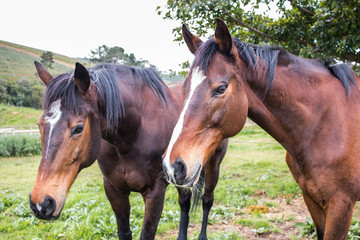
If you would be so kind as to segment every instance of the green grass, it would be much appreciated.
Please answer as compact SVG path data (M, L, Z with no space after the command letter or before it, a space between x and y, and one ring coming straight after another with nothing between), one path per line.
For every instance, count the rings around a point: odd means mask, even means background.
M252 130L247 129L242 133L231 139L227 155L222 163L219 182L215 192L215 202L209 216L208 239L254 239L254 237L245 237L240 229L246 228L255 236L261 236L266 239L267 234L282 234L282 225L290 222L293 226L286 236L290 239L308 239L309 235L313 236L314 230L312 221L304 217L303 223L294 224L295 215L282 215L283 210L279 203L280 199L288 198L287 204L291 204L292 198L300 198L300 190L293 180L284 160L285 152L273 139L263 132L256 128ZM114 214L104 192L101 173L96 163L81 172L70 190L62 214L58 220L49 222L36 219L30 212L28 204L28 195L34 184L41 155L32 157L0 158L0 192L0 239L116 239L117 226ZM164 208L157 232L157 239L176 239L180 217L180 211L177 201L177 191L172 185L167 188ZM144 204L141 195L137 193L131 193L131 217L130 221L134 239L139 239L144 212ZM189 232L189 239L197 239L200 232L202 213L200 205L196 214L192 214ZM356 239L360 236L359 209L355 209L354 219L348 239ZM259 206L265 208L269 208L272 213L279 211L280 215L270 215L260 211L248 212L252 206Z
M43 50L29 47L17 44L4 41L0 40L0 44L2 44L19 49L21 49L34 54L41 56L43 52L49 51L47 50ZM72 58L60 54L52 53L54 54L53 58L60 61L65 62L65 63L75 65L75 62L80 60Z
M102 184L102 176L96 163L82 171L76 180L70 191L61 217L56 221L49 222L36 220L30 213L28 205L28 194L31 190L35 181L40 156L24 158L0 158L0 174L7 177L1 179L0 190L0 239L56 239L60 238L71 239L96 239L102 237L108 239L116 238L116 223L115 218L104 192ZM241 213L247 206L259 203L259 197L257 191L262 191L268 197L277 197L290 192L299 195L299 190L285 182L293 181L287 168L284 159L285 151L272 143L260 143L247 145L249 140L254 141L274 141L261 132L250 134L245 133L237 136L231 140L227 156L223 161L219 183L215 192L215 203L209 218L209 224L215 225L219 223L226 224L239 220L237 213ZM177 201L177 191L173 186L169 186L167 190L164 210L160 222L157 233L160 239L176 239L177 228L179 223L180 211ZM131 193L131 223L134 239L139 239L144 211L143 200L139 193ZM244 239L236 231L230 232L215 231L209 233L209 239ZM198 226L201 222L202 210L200 206L196 215L192 216L191 222ZM278 231L275 225L270 227L254 225L254 229L258 231ZM197 239L199 231L190 231L189 235L190 239ZM268 149L265 155L262 149Z
M15 80L20 80L25 79L29 81L29 82L34 81L41 81L36 75L36 69L34 65L35 60L39 62L41 61L41 57L36 57L25 53L16 51L16 50L1 46L0 47L0 78L4 79ZM69 67L58 63L53 63L53 68L48 71L54 76L69 71L70 69Z
M0 79L17 80L28 80L29 82L34 81L40 81L36 74L36 69L34 65L34 60L40 62L42 53L47 50L41 50L3 41L0 40L0 44L3 44L7 46L0 46ZM62 62L60 63L55 62L52 64L53 68L48 70L54 77L62 73L67 72L74 68L69 66L75 66L75 62L81 62L86 65L89 65L90 63L80 60L53 53L54 60L58 60ZM24 52L18 51L10 47L23 50L27 52ZM36 54L38 56L31 55L31 54ZM29 52L30 54L26 53Z
M1 105L0 103L0 129L1 127L10 126L19 126L32 125L36 125L39 117L43 112L43 110L38 110L30 108Z
M237 223L244 226L251 226L254 232L262 234L268 232L278 232L280 231L276 226L266 219L265 219L260 216L255 218L241 219L238 220Z

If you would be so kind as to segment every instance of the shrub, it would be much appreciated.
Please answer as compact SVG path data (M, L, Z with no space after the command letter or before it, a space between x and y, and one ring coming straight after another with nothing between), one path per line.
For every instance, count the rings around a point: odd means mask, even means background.
M38 135L19 135L15 136L10 136L0 137L0 157L10 157L17 156L15 157L24 156L28 156L37 155L41 154L42 149L41 147L41 143L40 136Z

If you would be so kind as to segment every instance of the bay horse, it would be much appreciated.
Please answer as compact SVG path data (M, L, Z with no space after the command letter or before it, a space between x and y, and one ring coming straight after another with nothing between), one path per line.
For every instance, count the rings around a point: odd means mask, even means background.
M48 220L57 219L62 211L68 191L81 170L91 165L97 159L104 178L104 189L116 216L119 239L133 239L129 221L130 210L129 195L131 191L141 193L145 203L145 212L140 239L154 239L163 207L165 191L168 184L163 177L162 156L168 144L182 105L182 82L167 87L154 70L111 64L100 64L88 69L76 62L76 69L53 78L38 62L34 62L39 76L46 86L46 90L43 100L44 113L38 118L43 152L34 188L30 194L30 207L37 218ZM205 169L204 216L201 236L206 238L206 227L208 215L213 201L213 192L218 180L219 167L228 146L226 139L217 150ZM187 189L177 188L179 195L179 202L181 210L181 218L178 239L187 239L191 193ZM212 178L206 178L210 171Z
M360 198L360 94L358 86L360 78L345 64L331 66L317 61L294 56L282 48L247 44L236 38L232 38L226 25L221 19L217 19L215 37L203 42L183 25L183 37L188 47L195 57L188 75L184 82L185 96L184 105L163 160L164 168L169 181L181 186L193 185L197 181L199 172L222 140L235 135L243 128L247 116L277 140L287 151L286 161L296 181L301 188L303 197L316 227L318 239L335 240L346 239L351 220L354 205ZM185 171L179 175L176 170L179 162Z

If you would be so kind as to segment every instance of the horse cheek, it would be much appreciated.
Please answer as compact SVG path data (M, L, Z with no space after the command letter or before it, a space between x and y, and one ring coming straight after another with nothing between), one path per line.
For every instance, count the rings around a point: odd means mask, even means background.
M234 136L241 131L241 130L244 126L245 125L248 113L248 101L246 97L239 98L232 96L229 100L229 104L227 104L228 108L227 106L226 116L224 116L224 124L223 122L224 129L223 127L224 138L228 138ZM231 102L235 100L235 103Z

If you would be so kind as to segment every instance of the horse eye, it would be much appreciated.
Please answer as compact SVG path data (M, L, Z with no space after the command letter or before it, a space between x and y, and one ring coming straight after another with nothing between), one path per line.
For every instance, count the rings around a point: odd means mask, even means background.
M220 86L213 90L213 96L215 96L219 95L224 94L227 88L227 85L223 84L225 85L220 85Z
M81 124L77 125L71 129L71 135L76 135L82 133L84 129L84 124Z

